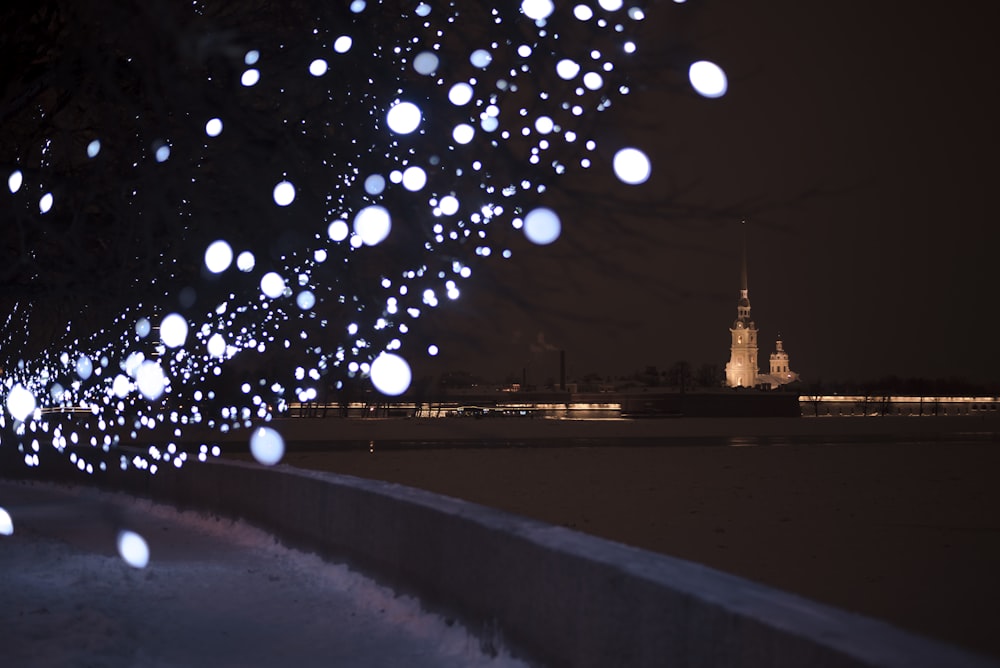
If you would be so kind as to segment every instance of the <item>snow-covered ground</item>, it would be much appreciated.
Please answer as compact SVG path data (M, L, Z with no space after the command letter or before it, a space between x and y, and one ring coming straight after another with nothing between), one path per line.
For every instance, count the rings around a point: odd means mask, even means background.
M278 545L271 535L243 523L186 512L130 497L86 488L0 480L0 506L10 514L14 533L0 537L0 664L13 666L521 666L498 642L472 633L461 624L422 610L419 600L399 595L347 567ZM149 564L142 569L128 565L118 553L117 538L122 529L138 532L149 547Z

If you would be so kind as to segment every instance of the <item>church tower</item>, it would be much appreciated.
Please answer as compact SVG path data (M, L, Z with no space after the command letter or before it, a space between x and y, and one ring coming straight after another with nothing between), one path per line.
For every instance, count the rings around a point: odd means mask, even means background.
M779 333L779 337L776 341L776 351L770 354L770 367L769 374L773 376L781 376L792 373L789 366L789 358L788 353L784 351L783 344Z
M726 366L726 384L730 387L754 387L757 381L758 369L757 363L758 359L757 328L750 316L750 304L748 294L746 243L746 237L744 229L740 295L737 307L737 317L731 329L731 357Z

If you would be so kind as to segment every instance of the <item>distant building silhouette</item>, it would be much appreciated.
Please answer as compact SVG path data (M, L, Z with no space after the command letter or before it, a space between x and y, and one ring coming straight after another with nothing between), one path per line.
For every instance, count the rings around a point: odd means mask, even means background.
M760 374L758 368L758 352L757 327L750 315L751 308L749 299L746 244L746 237L744 231L742 259L740 295L737 308L737 317L730 329L731 337L731 353L730 360L726 365L726 385L730 387L756 387L766 385L773 389L798 379L798 375L790 369L789 356L784 350L780 334L776 344L776 350L770 356L769 374Z

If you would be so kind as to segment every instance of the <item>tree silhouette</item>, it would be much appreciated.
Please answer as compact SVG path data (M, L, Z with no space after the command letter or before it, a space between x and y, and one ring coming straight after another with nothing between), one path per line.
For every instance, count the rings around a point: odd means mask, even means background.
M616 104L637 87L636 72L658 86L685 83L689 61L678 44L651 50L645 60L632 53L645 16L641 5L617 9L581 3L536 16L537 4L510 0L442 6L407 0L247 2L144 0L69 3L15 0L0 8L2 76L0 165L7 177L0 241L0 362L17 403L7 411L21 427L35 407L87 404L97 412L63 429L133 439L151 425L248 426L293 401L310 402L326 387L339 392L397 354L424 355L403 344L427 313L459 296L462 282L530 241L548 243L562 218L596 207L626 206L613 181L612 164L623 182L644 181L644 156L624 143L611 121ZM173 345L159 327L170 314L186 324ZM413 109L412 128L392 118Z

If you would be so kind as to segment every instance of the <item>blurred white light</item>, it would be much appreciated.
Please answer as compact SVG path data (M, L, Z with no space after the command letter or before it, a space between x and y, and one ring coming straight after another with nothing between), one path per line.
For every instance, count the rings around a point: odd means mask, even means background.
M440 199L439 206L441 212L445 215L454 215L459 209L460 204L457 198L452 195L448 195Z
M137 568L144 568L148 565L150 554L148 546L145 540L138 534L129 530L124 530L119 532L117 539L117 548L120 556L128 565Z
M0 507L0 535L9 536L13 534L13 524L11 516L4 508Z
M388 112L386 118L389 128L394 132L401 134L408 134L413 132L419 127L421 120L421 110L415 104L408 102L402 102L392 107Z
M336 242L340 242L347 238L349 231L348 225L345 221L337 219L331 223L328 228L328 235L330 239Z
M223 358L226 351L226 342L224 337L219 333L214 333L207 342L207 350L210 356L214 358Z
M131 383L128 377L122 374L117 374L112 385L112 391L116 397L120 399L126 397L131 390Z
M420 166L410 166L402 173L402 183L405 188L412 192L416 192L420 190L426 185L427 179L426 173Z
M462 123L456 126L453 130L453 138L456 142L456 143L464 145L470 143L474 137L475 133L475 129L470 125Z
M82 355L77 359L76 366L76 372L79 378L83 380L89 379L93 372L93 364L89 357Z
M535 129L541 134L547 134L553 131L554 127L554 122L549 116L542 116L535 120Z
M350 6L350 10L354 13L359 13L365 10L366 4L365 0L353 0Z
M53 204L53 195L50 193L46 193L40 198L39 203L39 211L43 214L47 213L51 208Z
M233 252L231 247L225 240L217 240L210 244L206 250L204 259L207 269L211 272L217 274L222 272L229 268L233 259Z
M432 344L428 347L427 351L430 356L434 356L438 355L439 351L439 349L437 345Z
M345 221L337 219L331 223L328 228L328 235L331 240L338 242L342 241L348 237L349 229Z
M559 236L561 232L561 223L557 214L549 208L540 207L533 210L525 216L523 225L525 236L533 243L540 245L552 244Z
M599 4L604 10L609 11L616 11L622 8L623 4L622 0L599 0Z
M94 139L88 144L87 149L87 154L89 158L93 158L97 156L100 152L101 144L100 140Z
M157 145L154 154L154 158L158 163L162 163L169 159L170 153L170 148L167 144L161 143Z
M160 340L168 347L173 348L177 348L185 344L188 331L188 323L184 317L176 313L168 314L161 322L160 329Z
M8 179L8 186L11 193L16 193L20 188L23 182L23 173L19 170L14 170L10 175Z
M18 382L9 392L6 399L6 405L8 410L13 417L20 422L24 422L28 416L32 414L36 407L36 401L34 395Z
M268 272L261 278L260 285L261 292L266 296L272 299L280 297L284 293L285 287L285 282L283 278L275 272Z
M409 365L403 358L395 354L383 352L372 362L370 372L372 383L379 392L389 396L397 396L404 393L411 383L412 375Z
M581 4L574 7L573 11L574 15L578 20L582 21L586 21L590 20L593 16L593 11L590 7L586 5Z
M311 291L306 290L299 293L296 298L296 303L301 310L311 310L315 305L316 301L315 296Z
M281 435L272 428L263 426L254 430L250 438L250 450L256 461L265 466L272 466L281 461L285 451L285 444Z
M727 92L728 86L727 78L723 70L713 62L702 60L691 64L689 71L689 78L692 86L699 95L709 98L717 98L722 96Z
M644 152L634 148L626 148L618 151L613 158L613 168L616 175L622 182L632 185L637 185L645 182L649 179L651 172L651 162Z
M544 19L551 15L554 10L554 6L551 0L523 0L522 5L522 11L528 17L536 21Z
M414 70L419 74L427 76L433 74L437 69L439 65L439 57L435 54L429 51L425 51L420 53L414 58L413 63Z
M584 75L583 80L584 86L591 90L597 90L601 88L603 84L603 79L599 73L595 72L589 72Z
M463 106L469 102L470 102L474 94L472 86L467 83L461 82L452 86L448 95L450 101L457 106Z
M384 176L380 174L370 174L365 180L364 186L366 193L373 196L381 194L384 190L386 185L386 181Z
M309 66L309 71L312 76L319 77L326 73L328 69L327 61L320 59L314 59Z
M258 83L260 78L260 72L256 69L248 69L241 75L241 84L246 87L250 87Z
M146 360L141 363L136 371L136 384L139 391L146 399L153 401L159 398L164 392L166 385L166 378L158 362L151 360Z
M570 80L576 77L580 70L580 66L575 61L568 59L562 59L557 63L556 68L557 75L564 80Z
M255 258L252 252L248 251L242 251L237 258L237 269L242 272L246 273L252 271L255 266Z
M275 185L273 192L273 198L276 205L284 207L289 205L294 201L296 194L295 188L293 184L284 180Z
M424 2L420 2L416 8L415 12L418 16L425 17L429 15L431 11L431 6Z
M381 206L373 205L361 209L354 218L353 225L354 231L365 245L372 246L376 245L388 237L391 230L391 220L389 212Z
M470 62L474 67L481 68L487 67L492 61L492 54L488 51L484 49L476 49L470 56Z
M333 48L337 53L341 54L345 53L351 49L353 42L352 38L346 35L342 35L335 40Z
M245 55L244 59L244 63L249 66L255 64L259 59L259 51L255 50L249 50Z
M147 318L143 317L137 320L135 326L135 332L140 338L144 338L149 335L151 328L151 323Z
M223 124L220 118L213 118L208 121L205 126L205 131L208 136L215 137L222 133Z

